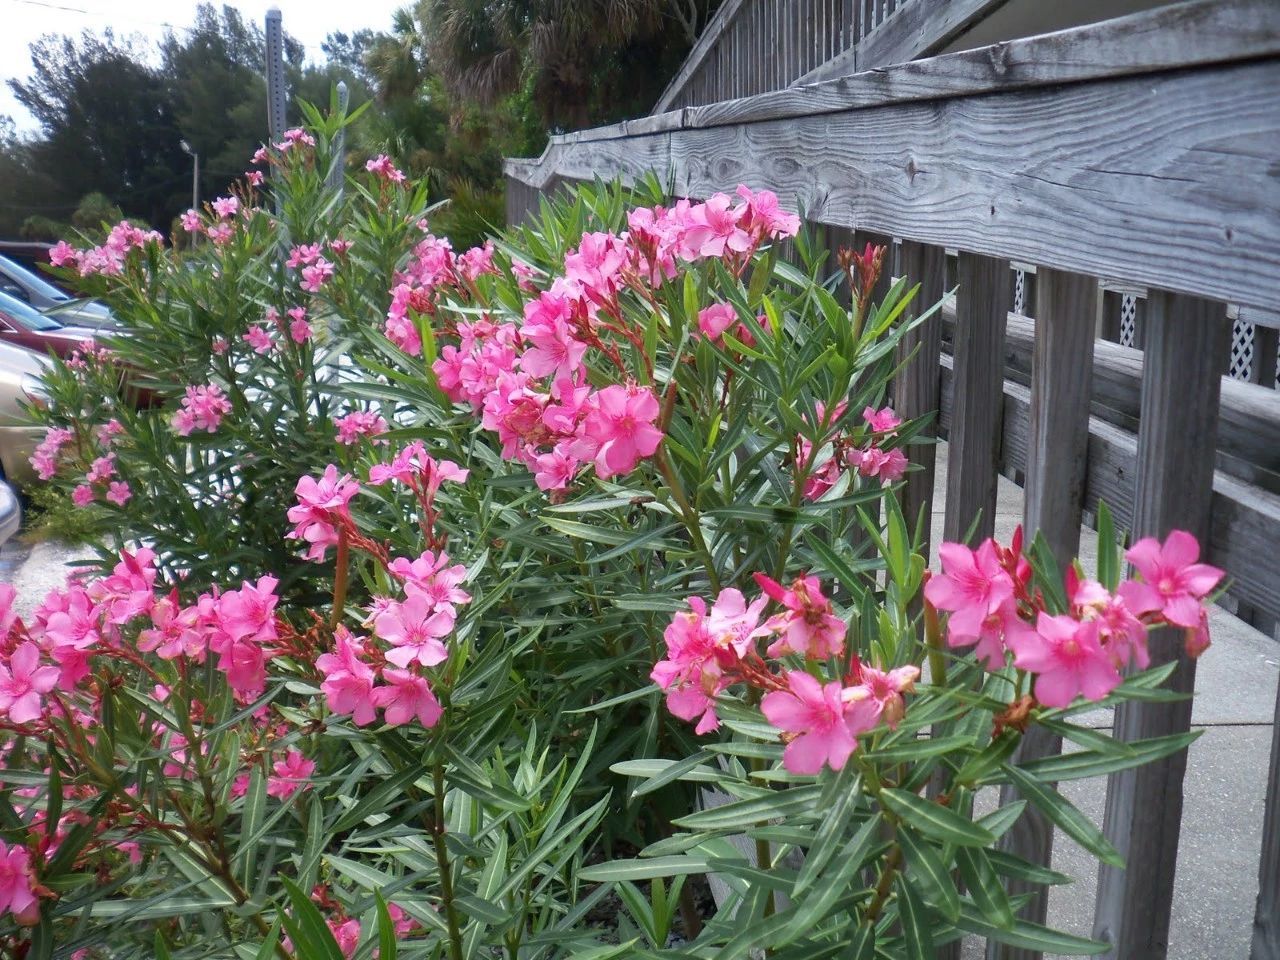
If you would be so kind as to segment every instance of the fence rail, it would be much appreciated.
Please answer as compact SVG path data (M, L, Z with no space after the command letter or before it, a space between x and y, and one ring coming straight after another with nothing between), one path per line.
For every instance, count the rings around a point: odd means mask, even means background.
M994 517L996 472L1015 471L1024 477L1026 525L1042 532L1061 561L1075 552L1084 510L1103 498L1139 537L1188 528L1207 544L1210 559L1227 569L1240 602L1280 618L1279 394L1222 378L1231 360L1229 303L1262 322L1253 333L1260 371L1274 377L1275 340L1268 322L1280 301L1280 100L1280 6L1270 0L1194 0L1104 23L755 95L707 75L705 91L729 102L701 103L695 74L734 54L736 19L796 7L784 2L727 5L717 41L700 51L668 102L691 105L634 121L553 139L541 159L506 163L514 220L561 182L658 174L673 196L702 197L740 183L773 190L817 224L897 238L902 272L937 286L946 247L959 251L949 354L942 349L945 322L938 314L919 331L920 348L894 392L913 403L940 402L951 449L945 528L954 536L977 516ZM1129 857L1129 869L1101 874L1094 930L1123 959L1164 957L1182 811L1184 754L1109 781L1104 831ZM1280 883L1271 875L1280 838L1280 750L1275 748L1270 775L1253 960L1280 960ZM935 18L987 9L970 0L906 0L876 29L861 32L852 49L913 22L918 44L957 28ZM1189 729L1189 705L1138 703L1117 711L1116 730L1130 739ZM1141 353L1097 339L1101 306L1142 290ZM1053 833L1028 815L1012 833L1017 852L1047 863ZM1035 320L1008 316L1013 304L1010 264L1034 265L1034 295L1021 294ZM930 504L932 480L916 476L903 494L912 504ZM1192 690L1195 662L1182 658L1171 683ZM1058 749L1048 740L1024 743L1023 758ZM1135 342L1138 300L1130 299L1127 337ZM1181 659L1180 644L1152 645ZM999 957L1028 956L1025 951L994 949Z

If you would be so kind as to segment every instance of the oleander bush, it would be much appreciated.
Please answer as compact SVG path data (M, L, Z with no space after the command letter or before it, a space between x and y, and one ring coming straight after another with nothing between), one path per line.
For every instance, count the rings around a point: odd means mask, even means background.
M1193 734L1124 745L1074 719L1095 704L1164 698L1168 668L1149 669L1149 644L1208 645L1202 606L1220 577L1180 531L1121 553L1103 507L1098 569L1059 568L1041 543L945 544L934 574L920 551L922 518L905 516L897 498L928 420L904 422L885 401L908 331L931 311L904 277L873 303L885 251L841 251L832 263L769 192L665 203L657 183L588 186L544 204L539 218L460 254L431 233L423 194L380 157L338 195L325 184L336 121L313 115L313 126L261 151L268 173L186 220L200 242L180 256L123 227L100 246L58 252L125 320L124 332L51 373L39 467L101 513L101 560L19 619L11 588L0 594L0 740L6 755L0 811L0 949L15 957L331 958L922 957L966 932L1056 953L1097 953L1103 946L1019 920L1007 880L1056 885L1070 878L997 849L1029 804L1106 863L1117 851L1053 784L1146 763L1187 747ZM1040 725L1080 747L1066 756L1016 763L1019 738ZM978 797L1006 784L1022 798L1002 806ZM704 894L709 873L728 889L717 905Z

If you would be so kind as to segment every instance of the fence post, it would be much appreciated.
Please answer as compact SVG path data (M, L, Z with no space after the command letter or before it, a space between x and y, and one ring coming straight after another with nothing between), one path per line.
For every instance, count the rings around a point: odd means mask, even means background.
M267 10L265 28L268 129L272 141L277 142L283 137L286 121L286 85L284 73L284 49L281 11L276 6Z
M345 81L339 80L336 86L338 114L344 121L344 125L339 128L333 144L329 170L326 183L327 187L338 194L340 199L344 189L345 177L345 123L349 102L349 91Z
M960 543L972 525L976 544L994 533L1003 407L1004 343L1007 316L1012 306L1012 292L1008 282L1009 265L1006 261L961 251L958 260L952 401L944 540Z
M1032 366L1031 398L1024 509L1024 530L1028 542L1039 533L1062 568L1078 553L1088 439L1088 428L1098 284L1095 278L1043 268L1037 274L1036 328ZM1002 848L1037 864L1050 864L1053 836L1052 825L1041 812L1029 806L1002 841ZM1027 731L1013 759L1017 763L1058 753L1062 739L1035 725ZM1035 923L1045 922L1049 892L1041 885L1010 881L1010 894L1029 893L1033 896L1019 915ZM1032 960L1041 956L1039 952L988 941L987 960ZM1017 791L1007 785L1001 789L1002 806L1017 800Z
M1172 528L1187 529L1206 544L1209 530L1222 368L1229 349L1230 328L1223 305L1198 298L1153 290L1150 294L1138 438L1133 537L1166 536ZM1165 960L1183 804L1183 780L1188 756L1185 750L1163 760L1109 776L1104 833L1126 860L1126 868L1100 867L1093 937L1113 944L1107 956L1117 960ZM1190 728L1192 704L1190 698L1172 703L1125 702L1115 709L1114 734L1125 741L1184 732ZM1183 630L1170 627L1150 634L1151 665L1155 666L1175 660L1180 664L1168 683L1169 689L1190 694L1194 686L1195 663L1183 654Z

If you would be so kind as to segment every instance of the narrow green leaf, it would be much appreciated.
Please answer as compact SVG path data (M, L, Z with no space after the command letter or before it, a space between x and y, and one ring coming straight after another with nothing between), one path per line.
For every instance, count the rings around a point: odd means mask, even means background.
M886 789L881 791L880 796L887 808L900 817L908 825L935 839L961 846L986 846L995 842L995 838L990 831L952 810L937 803L899 789Z
M396 960L398 948L397 938L393 922L386 903L380 891L375 891L375 898L377 913L377 929L379 945L379 960Z
M700 874L708 872L707 857L693 854L643 859L626 859L582 868L578 873L580 879L598 882L627 880L632 881L689 874Z
M899 874L895 883L898 896L899 918L905 945L905 956L910 960L935 960L935 949L932 935L925 908L913 886L906 876Z
M928 841L917 837L913 830L903 828L898 831L897 836L910 868L909 875L922 882L924 898L948 919L954 921L959 914L960 904L959 894L947 868L939 854Z
M1073 956L1101 954L1111 949L1110 945L1058 931L1027 921L1019 919L1006 928L993 925L983 914L981 910L965 905L957 922L957 926L966 931L1012 946L1046 953Z
M957 864L969 894L982 916L986 917L1000 929L1009 929L1014 921L1014 913L1007 894L984 850L971 848L959 848L957 852Z
M1079 844L1104 862L1117 867L1124 867L1124 860L1093 822L1056 791L1041 782L1038 778L1018 767L1006 764L1001 767L1021 795L1041 810L1056 825Z
M721 806L697 812L673 821L676 826L699 830L731 828L744 828L764 820L810 813L821 792L820 786L810 786L771 793L766 796L727 803Z

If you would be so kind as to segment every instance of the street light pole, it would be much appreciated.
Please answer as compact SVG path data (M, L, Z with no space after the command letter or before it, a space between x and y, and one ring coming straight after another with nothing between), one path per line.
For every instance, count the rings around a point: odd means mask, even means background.
M193 158L192 202L191 206L193 210L198 210L199 206L199 155L190 146L186 139L179 142L182 150Z

